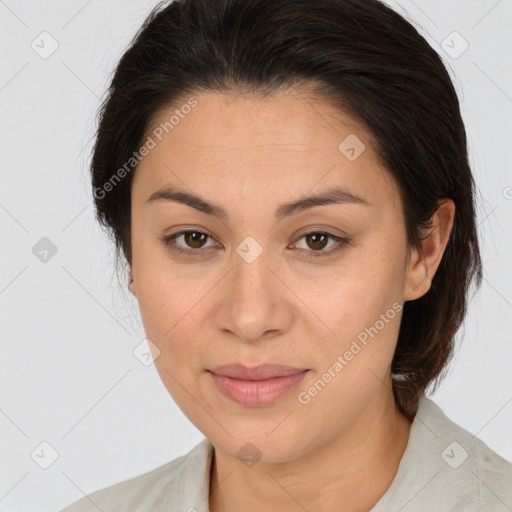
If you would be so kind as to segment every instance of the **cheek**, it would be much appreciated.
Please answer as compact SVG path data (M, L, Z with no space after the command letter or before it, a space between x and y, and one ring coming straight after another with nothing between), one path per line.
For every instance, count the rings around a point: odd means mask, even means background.
M334 331L338 334L352 334L356 331L376 321L381 313L385 313L396 301L401 299L400 291L403 287L404 277L401 263L379 253L374 252L368 257L362 253L352 264L340 269L340 273L334 273L326 284L315 291L318 311L322 311L328 325L332 325Z
M134 247L133 267L137 282L137 300L146 335L158 348L160 352L155 363L163 379L174 388L173 380L161 370L165 368L173 375L183 375L187 368L195 368L198 355L204 352L203 344L208 342L204 330L204 308L207 302L204 298L208 291L218 280L204 272L194 271L194 275L173 264L163 251L154 243Z
M284 265L276 270L300 299L293 307L307 323L306 329L314 329L312 323L320 320L318 333L327 352L340 349L371 327L401 298L404 276L399 239L389 244L391 235L373 235L367 237L367 242L349 249L336 265L328 265L302 263L294 267ZM160 242L144 237L137 238L134 232L133 257L134 273L137 277L137 297L146 333L156 344L165 346L165 352L177 357L183 340L204 339L205 331L215 327L204 322L209 316L205 308L216 304L223 297L218 297L212 302L211 290L224 270L206 265L190 266L173 264L167 253L159 246ZM394 321L388 323L379 338L391 339L397 335ZM284 293L283 302L294 298ZM170 340L181 340L174 343Z
M160 337L178 320L178 316L181 311L180 307L192 293L193 288L182 281L180 272L172 266L160 240L152 239L148 234L144 234L138 229L134 229L132 233L133 241L133 271L136 282L137 298L143 321L149 332Z
M322 293L323 307L317 306L322 313L322 318L335 334L327 335L324 339L324 359L332 364L342 355L343 377L357 386L369 379L370 383L375 383L376 377L384 378L394 353L400 325L404 276L403 266L396 248L390 248L385 251L381 248L360 252L358 258L339 275L331 281L331 293Z

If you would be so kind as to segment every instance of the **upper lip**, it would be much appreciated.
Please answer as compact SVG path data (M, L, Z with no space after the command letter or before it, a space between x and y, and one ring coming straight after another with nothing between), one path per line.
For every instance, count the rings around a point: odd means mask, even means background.
M271 364L266 364L257 366L249 367L242 364L234 363L219 366L209 370L207 370L218 375L225 376L237 379L248 380L263 380L278 377L287 376L303 372L307 370L306 368L299 368L281 365Z

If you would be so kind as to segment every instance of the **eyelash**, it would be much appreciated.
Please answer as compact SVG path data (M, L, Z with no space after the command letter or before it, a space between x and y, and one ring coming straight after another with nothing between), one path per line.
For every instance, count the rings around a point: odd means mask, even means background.
M193 257L200 256L204 251L208 251L212 247L205 249L184 249L173 243L175 239L182 235L190 233L198 233L213 238L209 233L194 229L181 231L169 236L161 237L160 239L166 247L180 254ZM336 236L328 232L318 230L315 230L302 234L295 243L308 235L317 234L325 235L335 241L338 244L333 248L327 251L306 251L305 257L309 258L326 257L341 249L346 245L350 243L350 240L346 238Z

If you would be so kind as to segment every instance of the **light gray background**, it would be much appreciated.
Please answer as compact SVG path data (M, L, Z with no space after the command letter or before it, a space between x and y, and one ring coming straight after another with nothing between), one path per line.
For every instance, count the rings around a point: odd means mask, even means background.
M1 148L0 226L2 237L0 268L0 511L53 511L92 491L152 469L187 452L204 437L179 410L163 386L154 366L145 366L131 353L145 337L134 297L118 289L111 247L94 219L87 167L92 141L96 110L113 67L155 1L0 1L0 68ZM457 337L461 344L444 384L432 397L453 420L477 436L505 458L512 460L512 272L512 189L510 124L512 109L512 75L510 63L512 0L415 0L389 3L413 22L446 61L460 97L469 140L471 161L479 190L479 224L485 268L483 286L471 304L465 325ZM30 46L46 30L60 47L47 59L41 58ZM48 237L59 251L44 264L31 251L42 237ZM51 461L51 448L40 443L48 442L59 456L46 470L39 466ZM470 45L460 56L463 43L453 32L457 31Z

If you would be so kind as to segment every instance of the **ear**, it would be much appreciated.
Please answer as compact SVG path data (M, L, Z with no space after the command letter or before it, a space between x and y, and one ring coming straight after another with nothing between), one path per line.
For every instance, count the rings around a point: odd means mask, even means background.
M449 240L453 225L455 213L455 205L452 199L443 199L438 202L439 206L432 218L432 227L424 236L422 243L422 250L420 251L416 248L412 249L406 269L406 276L404 290L404 301L414 300L422 296L427 293L431 286L432 281L437 270Z
M136 297L136 294L134 288L133 273L131 269L130 268L129 275L129 281L128 286L131 293Z

